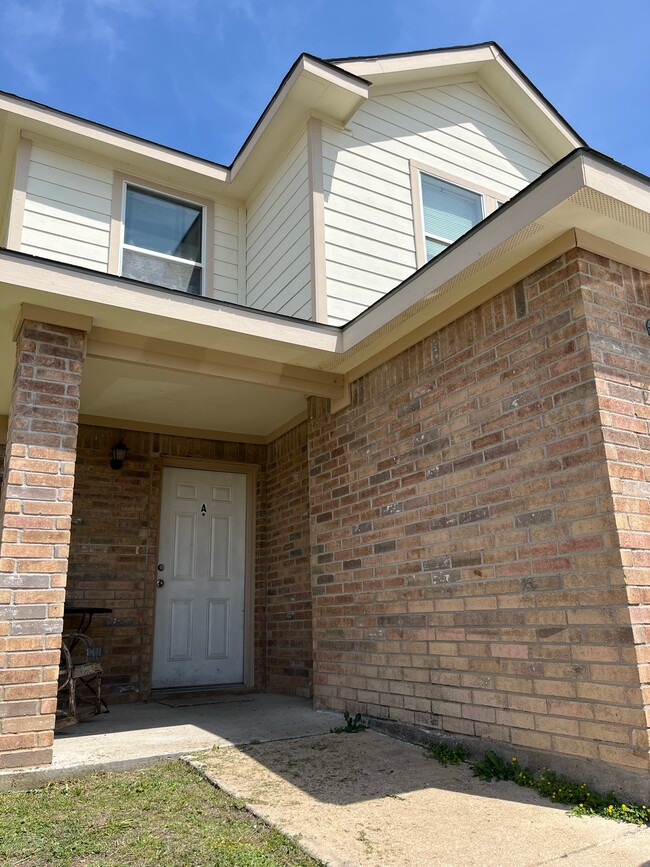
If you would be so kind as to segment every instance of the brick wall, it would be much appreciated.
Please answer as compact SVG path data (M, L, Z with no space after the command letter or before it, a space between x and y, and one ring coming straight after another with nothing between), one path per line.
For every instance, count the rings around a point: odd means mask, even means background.
M360 712L391 721L512 744L518 748L595 760L647 774L650 690L649 457L648 445L650 342L644 327L650 305L650 277L625 266L574 250L354 383L350 408L331 416L324 401L310 400L310 420L266 447L82 426L79 431L67 601L109 606L114 612L93 622L93 638L102 646L106 692L112 701L146 697L149 687L162 455L258 464L255 600L255 681L258 688L309 696L313 644L315 704ZM131 451L121 472L109 469L110 448L123 435ZM48 620L58 621L64 581L48 587ZM60 436L65 417L39 420L36 437ZM50 355L48 402L69 399L56 391L57 350ZM0 649L8 649L10 620L0 621ZM40 637L39 651L54 650L58 635ZM17 528L7 521L3 542L11 546ZM67 535L69 500L56 528ZM2 722L1 736L25 737ZM71 409L53 404L45 410L66 413ZM51 679L39 702L50 701Z
M645 456L645 392L630 393L604 445L601 426L604 393L610 394L616 378L647 376L648 344L643 339L647 278L627 270L629 300L622 299L621 271L594 274L598 264L574 250L354 383L352 405L333 417L325 412L311 422L309 448L316 704L556 754L596 759L636 771L648 771L639 663L647 659L646 551L623 554L632 559L624 574L619 543L645 549L645 539L620 534L621 513L614 513L606 453L641 485ZM598 317L600 334L611 337L621 323L635 337L633 361L619 360L616 377L607 373L606 349L594 349L587 330ZM636 453L624 452L621 432L638 423ZM608 307L589 292L595 275L602 293L618 287ZM596 388L592 352L602 351L603 381ZM648 501L631 491L643 523Z
M620 651L626 662L637 663L645 711L635 700L637 678L628 668L622 670L616 690L620 693L622 705L633 690L626 718L633 727L632 740L640 750L648 750L650 723L650 394L648 390L650 381L650 339L644 325L650 311L650 275L601 257L585 256L579 264L585 275L583 291L605 448L623 571L623 582L626 589L635 644ZM602 747L601 754L625 761L618 747ZM617 709L616 722L621 719Z
M307 473L307 425L303 424L269 445L266 472L266 533L265 544L267 571L266 643L267 685L270 691L307 696L311 696L312 642L311 617L311 585L309 543L309 507Z
M266 447L145 433L119 431L108 428L81 425L79 437L77 471L74 494L71 547L67 601L113 608L113 614L95 617L91 637L102 647L103 681L108 699L113 701L144 698L149 692L155 591L162 456L260 464L264 464ZM264 606L265 566L258 543L256 547L256 609ZM109 468L111 448L121 436L129 447L128 457L120 472ZM256 615L255 645L258 649L264 646L264 620ZM257 652L256 685L264 688L264 659ZM264 533L258 514L258 538ZM258 492L258 505L264 500L261 488ZM65 627L74 627L73 619Z
M141 699L148 695L153 628L161 472L161 455L248 463L261 466L258 478L255 558L255 684L258 688L309 697L311 689L311 598L309 566L306 467L306 426L301 426L269 446L267 467L267 447L117 430L82 424L79 429L77 471L75 480L67 602L113 608L112 614L95 616L91 636L102 649L103 688L109 702ZM116 472L109 467L110 449L123 436L130 452L122 470ZM73 631L78 621L70 617L64 628ZM0 459L5 448L0 444Z
M18 333L0 507L0 768L27 766L51 761L62 621L70 536L70 518L74 479L80 380L87 336L83 331L24 320Z

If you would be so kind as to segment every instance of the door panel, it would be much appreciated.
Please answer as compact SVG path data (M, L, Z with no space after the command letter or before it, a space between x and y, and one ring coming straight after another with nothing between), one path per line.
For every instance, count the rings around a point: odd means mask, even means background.
M174 518L173 545L173 580L178 581L185 580L192 581L195 570L196 524L196 516L193 514L175 513Z
M159 554L158 562L165 567L156 577L164 583L157 588L152 684L154 688L243 683L244 634L246 507L246 478L245 474L166 468L163 472Z
M229 629L229 611L230 599L213 599L209 601L207 612L208 622L207 634L208 632L208 643L207 654L209 659L218 659L227 658L229 649L228 645Z
M175 662L186 661L191 658L192 634L192 617L193 599L172 599L169 605L168 656L169 660Z
M210 559L210 565L209 576L211 581L230 581L231 522L230 516L211 516Z

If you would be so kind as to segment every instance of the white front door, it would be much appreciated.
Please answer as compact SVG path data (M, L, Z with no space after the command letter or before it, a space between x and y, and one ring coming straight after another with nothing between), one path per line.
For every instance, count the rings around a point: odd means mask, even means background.
M242 474L165 467L163 474L152 680L152 688L163 688L242 683L244 654L246 517L246 476Z

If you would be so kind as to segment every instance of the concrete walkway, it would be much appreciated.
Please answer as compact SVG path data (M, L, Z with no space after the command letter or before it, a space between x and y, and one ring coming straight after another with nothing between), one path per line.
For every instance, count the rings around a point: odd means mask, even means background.
M308 853L331 867L540 867L544 865L570 865L574 867L650 867L650 830L602 818L569 816L567 810L539 797L535 792L504 782L483 782L474 777L468 765L445 767L425 756L421 748L370 731L358 734L332 734L291 741L222 749L199 758L196 764L213 782L236 797L243 798L252 811L297 841Z
M142 766L170 756L194 754L193 760L210 780L248 803L253 811L288 835L296 837L304 849L330 867L501 867L535 867L568 864L572 867L650 867L650 831L604 819L576 818L530 791L508 783L484 783L473 777L467 765L445 768L425 757L421 748L372 732L332 735L329 729L342 723L339 715L313 711L306 700L262 694L199 699L197 704L177 702L120 705L56 736L53 766L18 772L0 772L0 789L33 787L53 779L70 778L96 770L120 770Z

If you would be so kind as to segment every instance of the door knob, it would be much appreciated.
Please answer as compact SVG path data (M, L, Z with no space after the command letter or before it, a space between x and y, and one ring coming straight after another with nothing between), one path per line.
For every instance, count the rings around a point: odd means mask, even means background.
M165 579L159 578L156 583L159 588L164 586L165 582L164 580Z

